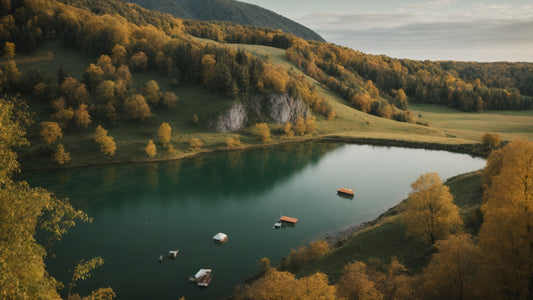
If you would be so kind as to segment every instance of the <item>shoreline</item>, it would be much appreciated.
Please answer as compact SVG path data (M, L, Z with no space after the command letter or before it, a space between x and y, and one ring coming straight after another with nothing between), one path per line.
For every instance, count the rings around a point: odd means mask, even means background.
M156 163L189 159L205 154L260 149L283 145L316 142L340 143L366 145L388 147L396 147L446 151L465 154L477 157L486 158L491 151L486 149L479 143L449 143L408 140L401 140L385 138L371 137L353 137L338 135L323 135L325 136L306 137L304 138L273 142L264 144L248 145L233 148L227 147L219 147L211 149L203 149L197 152L185 153L170 157L152 159L136 160L136 159L120 161L103 161L70 166L37 168L26 167L21 162L21 169L23 173L39 172L46 171L56 171L100 166Z

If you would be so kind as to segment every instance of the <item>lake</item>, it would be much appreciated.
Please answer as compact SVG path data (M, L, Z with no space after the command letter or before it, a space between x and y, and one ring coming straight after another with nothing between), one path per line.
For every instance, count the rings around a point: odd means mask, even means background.
M373 219L408 196L410 185L420 175L427 172L438 172L443 180L458 174L484 168L485 160L462 154L430 150L323 143L304 143L256 150L205 154L192 159L154 164L142 164L83 168L52 172L39 172L23 174L24 179L34 186L42 186L54 192L57 196L70 198L75 207L82 209L95 219L92 224L78 224L52 249L55 256L47 259L48 271L57 279L67 284L72 276L71 270L79 260L100 256L106 261L88 280L79 282L73 291L86 295L94 288L112 286L119 299L177 299L183 295L188 299L215 299L230 295L234 287L259 270L256 261L266 256L275 264L293 249L322 237L327 233ZM200 289L188 282L188 278L201 268L212 268L213 280L208 288ZM273 230L273 224L282 214L300 219L296 226ZM355 197L351 200L337 196L336 191L340 186L355 190ZM178 259L158 262L159 255L180 248ZM226 233L230 239L223 245L214 244L212 237L219 232Z

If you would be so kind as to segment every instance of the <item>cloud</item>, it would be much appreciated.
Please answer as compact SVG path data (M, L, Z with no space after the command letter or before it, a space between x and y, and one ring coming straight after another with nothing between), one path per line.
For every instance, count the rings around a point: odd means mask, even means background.
M433 0L431 1L424 2L422 3L418 3L408 4L405 6L412 8L436 8L444 6L448 6L454 4L458 2L458 0Z
M533 40L530 33L533 28L533 5L491 5L477 3L459 11L457 6L452 5L455 0L436 0L419 4L416 8L410 7L392 12L344 13L330 13L326 12L310 14L299 18L298 21L308 26L323 36L326 40L360 50L373 53L382 53L395 57L395 53L402 53L404 58L406 53L419 53L418 59L460 59L460 52L469 59L488 61L501 60L510 60L533 61ZM448 6L444 9L427 9L436 5ZM456 52L458 57L446 57ZM435 54L444 55L436 58Z

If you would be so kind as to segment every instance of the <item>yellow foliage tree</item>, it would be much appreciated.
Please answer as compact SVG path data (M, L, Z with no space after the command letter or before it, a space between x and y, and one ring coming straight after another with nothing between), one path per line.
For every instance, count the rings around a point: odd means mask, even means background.
M102 152L103 153L110 156L114 156L116 149L116 145L114 141L113 137L107 135L107 130L106 130L100 125L98 125L95 130L95 134L93 137L96 142L100 145L100 148Z
M63 145L62 144L58 144L57 147L54 157L56 161L59 165L62 165L69 162L71 160L70 153L66 152Z
M422 274L422 284L421 288L425 299L474 299L473 289L474 285L473 280L476 279L477 259L478 252L476 247L472 242L470 235L466 234L451 235L445 240L437 241L436 245L437 253L433 254L430 262Z
M383 295L383 299L389 299L404 300L415 299L415 290L413 286L414 280L406 274L407 268L394 257L389 265L388 265L385 273L374 271L372 276L377 288Z
M149 140L148 144L145 148L145 151L149 157L153 157L157 154L157 150L155 145L152 140Z
M334 286L328 285L328 279L326 275L322 273L316 273L308 277L304 277L298 280L292 273L278 271L274 268L268 268L263 276L250 285L246 286L241 290L234 294L234 298L239 300L244 299L270 300L279 299L287 299L291 300L302 299L322 299L326 300L331 299L337 299Z
M125 100L124 106L126 113L130 119L141 120L141 121L151 116L151 111L143 95L137 94L129 97Z
M61 128L58 123L54 122L42 122L40 123L41 129L40 134L42 139L46 142L46 143L51 144L60 139L64 136L63 135Z
M355 261L345 266L341 277L337 285L337 295L340 297L345 297L346 299L363 300L378 300L383 299L383 296L377 289L374 282L369 277L369 269L365 263L357 261Z
M229 148L236 148L240 146L241 144L241 142L238 136L236 135L232 137L227 139L226 143Z
M112 52L112 60L115 65L118 66L125 63L127 58L127 51L125 47L119 44L117 44L113 47Z
M171 139L171 126L167 123L163 123L159 126L158 133L159 139L162 144L166 146L167 145L168 145Z
M482 142L484 146L487 146L491 148L496 148L500 147L501 143L501 140L499 135L495 133L486 133L482 135Z
M86 129L88 126L92 121L91 120L90 115L87 109L88 106L84 103L81 103L78 108L78 109L74 111L74 115L76 120L76 125L84 129Z
M297 120L294 127L295 130L298 135L304 135L306 131L306 127L304 118L300 116L298 116Z
M197 138L192 138L189 142L189 143L191 150L195 151L199 151L203 145L203 142Z
M279 265L280 269L287 270L292 272L296 272L304 265L331 252L331 248L327 242L320 240L316 240L308 246L301 246L297 249L292 249L287 258Z
M316 128L315 119L317 119L313 116L310 116L305 119L305 130L307 134L312 134L316 132Z
M480 279L484 283L481 289L484 297L495 299L511 298L516 299L533 299L533 142L522 140L515 140L489 156L486 167L492 166L489 171L491 179L486 181L484 196L484 203L481 207L484 221L480 230L478 243L481 255L481 274Z
M284 137L288 138L292 138L294 136L294 132L292 130L292 124L290 122L286 122L283 127L284 135Z
M167 108L172 108L176 106L178 101L178 98L175 93L171 92L165 92L163 95L162 101L162 105Z
M15 53L15 44L11 42L6 42L4 46L4 57L6 57L8 59L12 59L14 58L16 54Z
M453 202L453 197L449 191L448 187L443 185L437 173L426 173L418 178L411 186L413 190L410 194L407 203L407 208L402 216L407 226L407 234L418 236L425 242L432 244L438 239L444 238L453 232L460 230L462 223L459 213L458 207Z
M201 58L202 69L203 83L209 85L214 79L216 75L216 63L215 56L210 54L206 54Z
M271 135L270 130L267 124L268 123L259 123L255 125L254 130L253 130L256 135L261 138L261 139L264 143L272 141L271 140Z
M143 93L146 100L150 105L155 106L158 104L162 96L162 93L160 92L160 88L157 82L153 80L149 80L146 84L144 88L144 93Z

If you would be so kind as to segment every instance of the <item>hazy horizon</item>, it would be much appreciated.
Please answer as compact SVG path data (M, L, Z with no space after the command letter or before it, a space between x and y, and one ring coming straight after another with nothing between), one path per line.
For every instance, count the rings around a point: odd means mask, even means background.
M384 54L391 57L421 60L450 60L486 62L503 61L517 62L518 61L533 62L533 3L529 0L484 1L464 0L408 0L400 1L388 0L364 1L334 0L312 4L308 1L298 0L285 1L281 0L240 0L244 2L258 5L294 20L314 30L329 42L373 54Z

